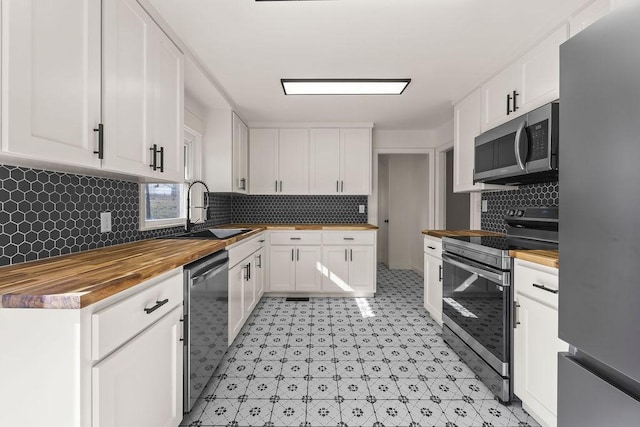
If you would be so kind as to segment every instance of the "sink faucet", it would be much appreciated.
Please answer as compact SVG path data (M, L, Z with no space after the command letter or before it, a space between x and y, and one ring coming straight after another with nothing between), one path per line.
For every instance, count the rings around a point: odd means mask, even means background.
M208 187L206 183L200 180L194 180L189 186L187 192L187 216L185 228L186 231L189 232L194 224L190 220L190 211L191 207L190 202L190 195L191 189L194 185L198 183L204 186L206 190L206 194L210 192ZM206 195L207 203L202 207L197 207L205 210L205 222L208 217L208 194Z

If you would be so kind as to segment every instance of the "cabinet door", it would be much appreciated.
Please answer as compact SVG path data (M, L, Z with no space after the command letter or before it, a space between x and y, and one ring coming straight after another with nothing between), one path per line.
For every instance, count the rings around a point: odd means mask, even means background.
M229 270L229 288L228 292L229 312L229 344L230 346L242 327L245 318L244 307L245 264L241 262Z
M276 194L279 188L277 181L278 145L278 129L251 129L249 145L250 151L249 160L250 174L250 190L251 194Z
M311 129L310 134L310 194L336 194L340 192L340 129Z
M611 9L611 0L597 0L591 4L577 14L570 18L569 22L570 28L570 37L574 36L607 14Z
M559 50L559 46L567 40L568 32L567 25L563 25L529 52L518 63L520 68L522 82L518 85L522 90L522 103L520 112L528 112L543 105L559 98L559 81L560 77L559 62L560 57Z
M103 5L103 117L105 129L105 141L103 167L109 170L140 176L154 177L156 173L150 168L151 160L150 149L153 143L154 84L153 75L154 64L153 45L155 24L136 0L104 0Z
M346 194L363 195L367 195L371 194L371 183L372 179L371 168L372 160L371 129L343 129L340 131L341 143L341 173L340 192Z
M321 261L322 253L321 247L317 246L300 246L296 248L296 280L295 291L314 291L319 292L322 288Z
M264 292L265 273L264 272L264 250L262 247L255 255L254 261L255 269L255 282L256 304L260 299Z
M283 194L309 194L309 131L306 129L280 129L279 134L278 163L278 168L279 192Z
M154 42L154 82L155 86L154 95L153 129L154 133L152 144L156 144L163 149L162 156L158 155L158 162L162 161L162 171L158 170L158 178L174 182L184 182L184 160L183 137L184 132L183 117L184 112L183 101L184 92L183 61L183 54L158 26L153 26Z
M93 427L121 427L148 426L169 427L178 426L183 416L182 408L183 364L182 325L181 319L182 307L175 309L102 361L92 368L92 397Z
M100 29L101 11L99 2L88 0L63 0L57 1L11 0L2 2L2 19L5 32L2 47L4 59L2 63L3 77L3 150L18 155L59 163L100 168L100 161L94 152L97 148L97 133L92 130L100 123L101 48Z
M521 74L520 67L516 64L512 64L486 83L482 85L482 119L481 128L483 132L514 118L522 114L524 111L521 106L522 102L522 95L520 86L521 82ZM514 111L513 96L514 91L518 93L516 101L519 108ZM511 97L508 104L508 96Z
M553 306L539 301L528 295L517 293L515 299L518 306L515 320L519 322L514 331L514 392L523 402L526 408L542 421L542 425L555 426L557 414L557 352L568 351L568 345L559 339L557 335L558 327L558 316L557 305Z
M241 263L244 267L248 269L245 273L243 287L243 312L244 322L254 308L256 301L256 282L255 278L257 273L253 255L249 259Z
M249 171L248 167L249 159L248 128L237 115L233 112L232 117L233 135L232 133L233 144L233 165L232 169L233 177L233 192L248 194L249 184Z
M349 285L349 273L348 248L344 246L324 246L322 254L322 292L348 292L353 291Z
M271 246L269 260L270 264L269 268L270 274L270 278L269 282L271 291L295 291L295 246Z
M370 292L375 292L375 255L373 246L353 246L349 248L349 285L353 291Z
M424 254L424 308L428 311L432 318L442 325L442 260L428 254Z

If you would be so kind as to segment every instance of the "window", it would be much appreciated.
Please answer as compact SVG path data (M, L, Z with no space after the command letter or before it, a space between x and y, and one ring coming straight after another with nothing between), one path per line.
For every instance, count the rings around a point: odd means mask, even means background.
M180 226L184 226L186 219L186 193L188 186L188 182L195 180L199 171L196 161L195 155L199 147L199 136L186 129L183 148L184 152L184 173L185 183L146 183L140 185L140 229L144 230Z

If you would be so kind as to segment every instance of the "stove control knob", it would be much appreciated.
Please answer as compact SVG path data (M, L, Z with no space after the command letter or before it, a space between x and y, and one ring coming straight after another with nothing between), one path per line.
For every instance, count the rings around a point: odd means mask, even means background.
M515 212L513 209L509 209L511 210L508 210L507 215L508 216L514 216Z
M517 210L515 214L516 214L517 217L521 217L524 216L524 211L522 210Z

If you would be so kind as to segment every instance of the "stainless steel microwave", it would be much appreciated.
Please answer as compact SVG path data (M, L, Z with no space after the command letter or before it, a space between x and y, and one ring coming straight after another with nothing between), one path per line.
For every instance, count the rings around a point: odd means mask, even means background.
M553 102L530 112L484 133L475 138L474 165L474 183L478 182L498 184L521 184L553 181L558 179L558 120L559 102Z

